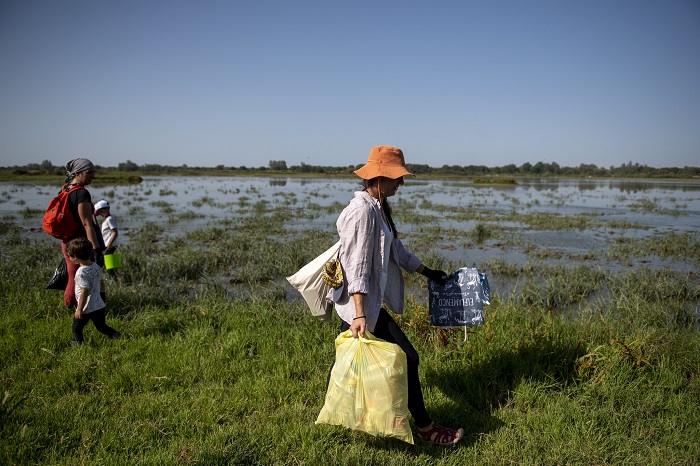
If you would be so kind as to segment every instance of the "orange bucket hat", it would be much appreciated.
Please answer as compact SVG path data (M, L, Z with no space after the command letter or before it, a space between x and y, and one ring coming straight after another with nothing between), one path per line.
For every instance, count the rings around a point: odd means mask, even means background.
M388 178L395 179L408 175L415 176L407 170L402 152L399 148L391 146L376 146L371 149L367 163L355 172L361 179L369 180L380 176Z

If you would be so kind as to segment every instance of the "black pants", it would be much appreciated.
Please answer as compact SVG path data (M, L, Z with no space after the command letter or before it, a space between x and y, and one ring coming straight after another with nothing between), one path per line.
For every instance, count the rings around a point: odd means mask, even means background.
M106 308L102 308L102 309L88 313L83 314L81 319L73 318L72 327L73 340L78 343L83 343L83 329L90 321L94 324L98 331L110 337L112 337L118 332L106 324Z
M399 326L383 307L380 311L377 323L372 334L388 342L397 344L406 354L407 358L408 398L408 407L418 428L424 428L431 424L431 420L425 407L418 371L419 356L415 349ZM350 324L342 321L341 328L341 333L346 331L350 328ZM330 374L333 368L334 363L330 368L328 373L327 388L330 381Z

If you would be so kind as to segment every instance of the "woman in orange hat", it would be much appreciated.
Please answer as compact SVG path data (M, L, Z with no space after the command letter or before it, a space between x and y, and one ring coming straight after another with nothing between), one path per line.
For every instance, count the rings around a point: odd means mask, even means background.
M409 175L414 176L406 167L402 150L392 146L376 146L371 149L367 163L355 172L363 181L363 190L356 193L337 221L337 229L341 240L340 259L344 274L344 285L334 298L336 310L342 321L341 332L350 330L355 338L368 330L377 337L400 346L407 356L408 374L408 406L418 429L419 438L440 445L454 445L464 436L463 429L452 429L443 427L433 422L426 411L418 373L419 357L415 349L401 329L388 312L387 308L397 314L403 313L404 293L404 282L400 267L410 273L417 272L432 280L444 283L446 276L445 272L430 269L404 247L394 224L387 198L393 196L404 182L403 177Z

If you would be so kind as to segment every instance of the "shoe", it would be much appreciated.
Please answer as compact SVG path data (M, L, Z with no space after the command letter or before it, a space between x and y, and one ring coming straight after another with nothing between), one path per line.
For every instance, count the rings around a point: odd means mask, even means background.
M113 340L122 338L121 337L121 333L117 331L110 337Z
M444 427L437 424L433 423L428 430L422 431L418 430L418 435L421 440L438 445L445 446L452 446L457 444L464 436L464 431L461 427L457 430Z

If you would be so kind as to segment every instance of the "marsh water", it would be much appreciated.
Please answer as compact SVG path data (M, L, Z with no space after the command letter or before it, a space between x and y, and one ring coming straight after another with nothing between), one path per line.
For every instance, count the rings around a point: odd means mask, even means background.
M533 261L570 267L580 264L614 273L635 267L643 267L684 273L697 283L700 272L700 257L654 254L649 244L684 240L696 245L700 235L700 182L573 179L523 179L512 185L479 185L469 181L408 179L392 200L395 220L406 244L444 257L457 267L474 266L485 272L495 263L524 265ZM161 225L172 235L209 226L229 225L228 221L236 216L277 215L289 230L311 230L333 234L338 215L360 186L356 179L244 177L146 177L141 183L127 186L89 186L93 202L104 198L110 202L120 230L120 244L126 249L131 236L150 223ZM0 221L17 224L28 237L47 238L41 229L41 218L48 202L58 191L59 185L0 182ZM503 296L515 290L513 279L492 277L492 289ZM634 251L618 252L630 244L636 244ZM700 317L700 304L695 312Z
M458 262L474 264L495 256L507 257L511 261L523 261L533 249L549 248L559 251L561 258L582 255L585 251L600 250L623 239L652 237L672 232L697 236L700 226L700 181L674 181L565 179L518 180L516 185L478 185L468 181L408 179L392 200L401 231L409 233L427 228L446 229L453 233L449 244L436 243L437 251ZM354 179L242 177L146 177L140 184L125 186L89 186L94 201L107 198L120 228L122 244L127 244L131 235L147 221L162 224L171 232L196 229L234 216L277 208L290 211L292 220L287 222L290 228L303 229L310 228L332 231L338 214L360 186ZM41 217L49 199L57 192L58 186L0 182L0 218L21 225L29 234L40 233ZM454 242L454 238L473 230L478 224L489 225L496 239L476 243ZM548 219L561 217L595 218L595 227L547 228ZM698 272L691 259L668 261L647 257L639 260L650 266L668 266L685 271ZM543 224L533 227L522 222L523 216L543 216ZM412 215L401 217L403 211L410 211ZM472 247L464 248L458 244L467 244ZM616 266L635 265L627 263Z

